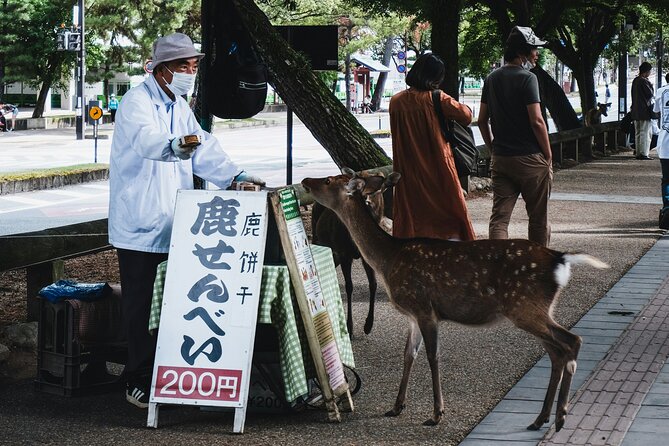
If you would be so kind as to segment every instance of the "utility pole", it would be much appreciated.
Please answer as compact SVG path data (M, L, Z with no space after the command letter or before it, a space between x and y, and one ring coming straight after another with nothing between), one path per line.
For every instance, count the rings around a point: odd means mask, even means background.
M656 90L662 87L663 71L663 59L664 55L662 26L660 25L658 28L656 44L657 72Z
M621 47L621 50L619 54L618 83L618 98L619 102L618 107L618 120L621 121L624 117L627 111L627 71L628 67L627 62L627 50ZM623 19L620 30L620 39L623 38L626 28L626 20Z
M75 108L76 122L76 140L84 140L85 120L83 115L85 108L84 99L85 71L85 48L84 5L84 0L78 0L78 5L77 10L74 15L75 23L78 27L80 34L80 46L77 52L76 83L76 104Z

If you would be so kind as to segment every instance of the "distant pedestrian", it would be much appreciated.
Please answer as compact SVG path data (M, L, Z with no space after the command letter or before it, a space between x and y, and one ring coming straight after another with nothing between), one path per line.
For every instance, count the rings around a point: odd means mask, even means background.
M111 121L113 125L115 122L115 118L117 110L119 105L119 101L116 99L116 95L112 93L109 100L108 105L108 111L110 112L111 116Z
M610 100L611 96L610 88L608 83L606 83L605 92L605 103L608 104Z
M535 35L531 28L515 26L509 35L504 53L505 65L491 73L484 82L478 120L479 128L486 145L492 152L492 174L493 206L489 224L489 239L507 239L511 216L519 195L523 196L528 217L528 239L545 246L550 244L550 227L548 221L548 204L552 183L552 154L545 122L541 113L539 89L537 77L529 70L534 67L538 58L538 47L546 43Z
M8 117L11 123L11 128L5 122L4 131L13 131L15 128L15 120L18 115L19 111L18 107L12 104L4 103L0 102L0 110L5 117L5 119Z
M654 112L659 113L660 117L659 134L657 144L657 152L660 159L662 173L661 192L663 202L663 206L659 215L659 227L662 229L669 229L669 73L667 73L664 78L668 84L658 90L655 96Z
M635 135L635 151L636 159L643 160L648 160L652 159L649 155L652 133L652 128L651 119L654 112L652 108L653 92L653 87L651 83L648 79L652 68L651 64L647 62L643 62L639 67L639 75L632 81L631 92L632 101L631 108L631 117L634 121Z

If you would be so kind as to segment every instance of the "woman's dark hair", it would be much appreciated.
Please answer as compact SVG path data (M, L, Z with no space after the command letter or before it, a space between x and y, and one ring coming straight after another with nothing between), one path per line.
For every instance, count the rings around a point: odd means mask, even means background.
M643 62L639 67L639 72L642 73L650 72L652 69L652 65L648 62Z
M418 57L406 77L406 83L411 87L425 91L430 91L438 88L444 78L445 72L445 68L443 60L438 56L429 52Z

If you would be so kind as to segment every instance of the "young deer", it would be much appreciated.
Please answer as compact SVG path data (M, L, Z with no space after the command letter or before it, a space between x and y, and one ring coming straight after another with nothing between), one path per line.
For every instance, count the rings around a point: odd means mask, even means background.
M361 258L360 253L346 228L333 211L316 202L312 208L312 243L332 248L335 264L340 266L344 278L347 297L347 327L350 337L353 337L352 302L353 285L351 272L353 260ZM387 231L391 230L390 220L384 216L384 201L383 194L378 190L364 196L367 207L375 222ZM370 334L374 320L374 311L377 283L374 271L362 258L362 263L368 280L369 290L369 308L364 327L364 334ZM366 173L358 173L364 177L371 176Z
M404 355L404 367L398 395L394 407L385 415L396 416L404 410L409 373L424 338L432 377L434 404L433 416L423 424L438 425L444 413L438 362L438 323L443 319L469 325L484 325L506 317L518 327L536 336L548 352L552 364L551 377L541 412L528 429L537 430L548 420L557 389L560 384L556 415L556 431L564 426L570 387L581 342L581 338L555 323L551 314L558 293L568 282L571 264L585 263L598 268L606 268L606 264L588 255L561 253L526 240L487 240L456 242L431 239L401 239L392 237L379 228L367 211L361 194L385 188L399 180L399 174L393 173L387 178L360 178L346 168L343 175L317 179L307 177L302 184L315 200L334 211L346 226L365 260L374 270L386 288L391 301L398 310L410 317L410 327Z

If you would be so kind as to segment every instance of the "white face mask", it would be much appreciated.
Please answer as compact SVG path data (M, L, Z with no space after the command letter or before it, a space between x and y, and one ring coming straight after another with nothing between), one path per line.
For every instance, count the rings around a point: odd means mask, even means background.
M521 64L521 67L524 69L529 71L530 70L535 66L531 61L530 63L529 59L524 59Z
M190 74L178 72L172 72L169 68L165 67L173 76L172 82L166 84L167 88L171 91L177 96L188 95L194 88L196 76L195 74ZM162 78L167 82L164 77Z

